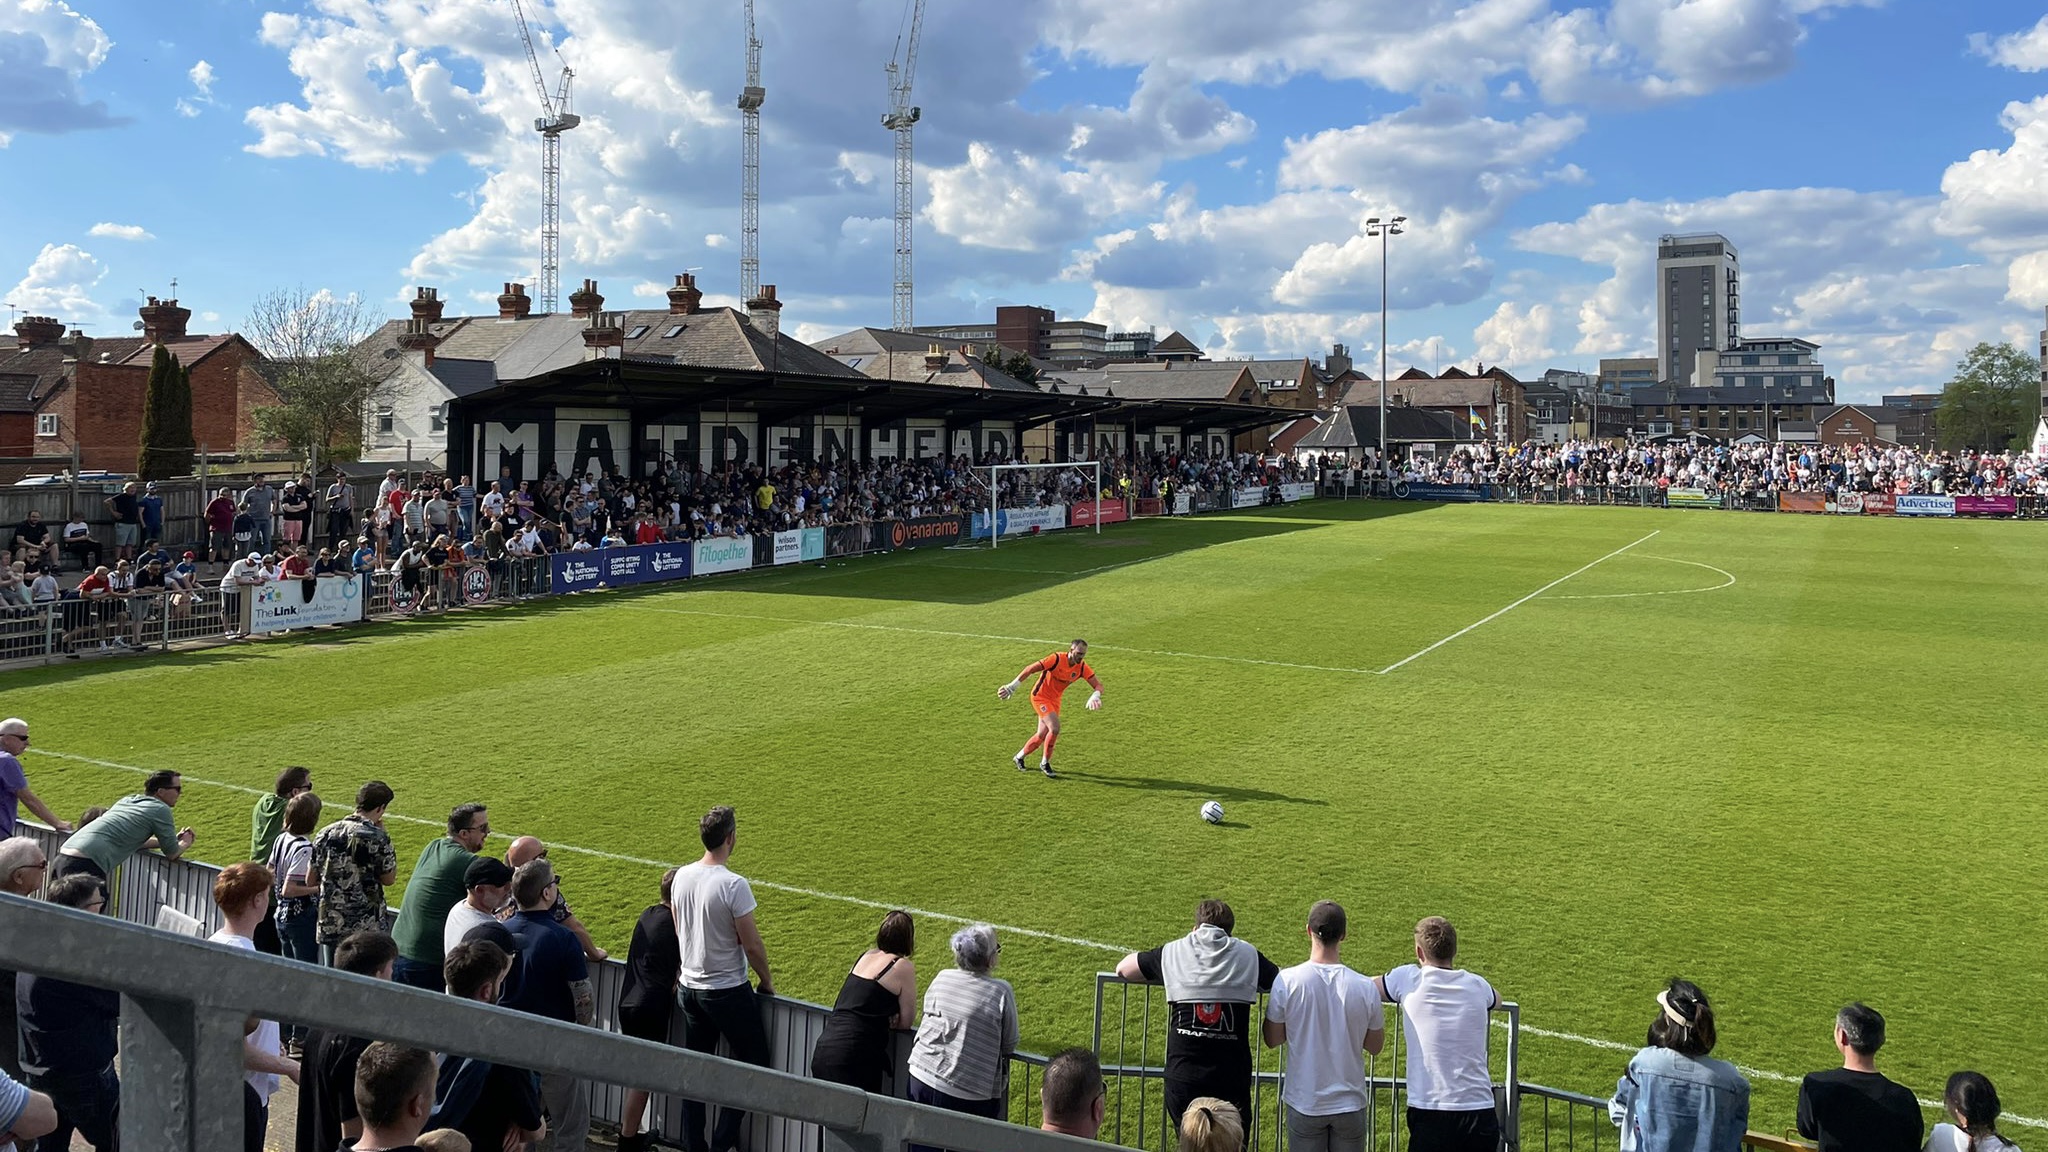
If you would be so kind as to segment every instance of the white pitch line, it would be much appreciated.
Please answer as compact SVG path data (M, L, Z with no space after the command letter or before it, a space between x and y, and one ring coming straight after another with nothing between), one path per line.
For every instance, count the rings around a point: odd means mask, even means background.
M1387 675L1494 620L1550 590L1614 557L1622 554L1659 534L1662 530L1654 530L1648 535L1621 547L1547 584L1533 592L1415 653L1380 670L1378 674Z
M748 877L751 884L781 892L886 911L900 908L915 915L960 924L989 923L988 920L857 897ZM1125 947L1018 926L991 923L999 931L1120 955L1133 951ZM675 863L551 841L548 848L603 859L660 869ZM33 749L32 754L144 775L151 773L151 769L46 749ZM267 790L179 773L185 782L256 796L269 795ZM414 817L386 811L386 819L445 830L447 821ZM514 839L510 833L495 833L495 838Z
M1560 595L1549 597L1554 600L1575 600L1617 598L1631 598L1700 593L1721 590L1735 585L1738 581L1732 573L1709 564L1676 558L1638 554L1640 558L1657 560L1700 568L1713 572L1725 578L1721 584L1683 589L1604 594Z
M749 884L785 893L884 911L900 909L917 916L959 924L986 923L1003 932L1118 955L1128 954L1133 948L1017 926L1007 925L895 903L873 900L749 877ZM1617 1052L1635 1052L1638 1047L1617 1042L1522 1024L1522 1033ZM653 868L668 868L667 862L550 841L550 849ZM33 749L30 754L145 775L152 770L48 749ZM267 790L180 774L187 782L249 795L268 795ZM1800 1083L1801 1077L1737 1065L1745 1075L1784 1083ZM445 821L420 818L387 812L386 818L410 824L446 829ZM2048 1129L2048 1120L2007 1114L2001 1119L2024 1126ZM1941 1102L1919 1099L1923 1108L1940 1109ZM511 833L496 833L499 838L511 840ZM1506 1028L1506 1021L1494 1021L1496 1027Z
M976 633L844 621L807 619L689 609L676 609L637 605L622 605L641 611L800 625L900 633L1015 643L1048 644L1064 647L1069 641L1052 639ZM1372 669L1325 666L1242 657L1129 647L1091 642L1089 648L1093 650L1174 658L1214 661L1356 675L1376 675Z

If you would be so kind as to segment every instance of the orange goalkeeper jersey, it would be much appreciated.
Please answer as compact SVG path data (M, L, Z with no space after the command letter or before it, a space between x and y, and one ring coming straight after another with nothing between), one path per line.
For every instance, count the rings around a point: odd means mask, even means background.
M1057 652L1046 657L1032 666L1040 676L1031 693L1033 699L1057 703L1068 686L1077 680L1093 678L1093 669L1085 661L1075 662L1069 652Z

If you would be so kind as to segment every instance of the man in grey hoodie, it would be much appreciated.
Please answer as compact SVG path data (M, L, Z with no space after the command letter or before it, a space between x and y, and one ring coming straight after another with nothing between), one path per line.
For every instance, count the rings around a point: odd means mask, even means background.
M1233 938L1234 916L1227 903L1208 898L1197 906L1193 931L1156 949L1126 955L1116 969L1125 980L1165 985L1169 1010L1169 1033L1166 1052L1165 1101L1176 1130L1190 1101L1210 1095L1235 1104L1243 1117L1251 1116L1252 1059L1250 1045L1251 1010L1261 993L1269 990L1280 969L1248 942Z

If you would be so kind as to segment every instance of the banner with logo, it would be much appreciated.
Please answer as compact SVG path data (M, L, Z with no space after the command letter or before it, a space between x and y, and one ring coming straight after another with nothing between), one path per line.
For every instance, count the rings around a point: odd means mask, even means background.
M2018 511L2018 498L2013 496L1958 496L1954 498L1954 510L1957 515L1976 515L2009 516L2016 515Z
M1902 516L1921 516L1950 517L1956 513L1956 503L1954 498L1947 496L1919 495L1901 495L1896 497L1895 514Z
M243 632L254 635L295 628L303 628L359 621L364 618L365 576L349 575L273 581L246 590L241 598L245 617Z
M1815 492L1796 492L1789 491L1778 493L1779 510L1783 512L1794 512L1817 513L1826 511L1826 500L1823 493Z
M690 544L682 542L665 542L647 545L555 553L548 556L553 592L561 593L679 579L691 575Z
M1830 507L1831 511L1842 514L1861 514L1864 509L1864 494L1854 492L1842 492L1837 494L1835 501Z
M1266 499L1267 491L1266 487L1253 487L1234 490L1231 506L1236 509L1255 507L1263 505Z
M1071 506L1069 519L1072 526L1078 527L1125 522L1129 517L1123 502L1114 500L1080 502Z
M800 560L804 562L822 561L826 555L826 537L824 528L808 528L800 531Z
M964 538L966 518L957 516L930 516L891 520L877 525L880 547L890 549L916 548L955 545ZM985 522L985 513L978 518Z
M1862 510L1865 515L1894 515L1896 510L1896 500L1892 493L1868 493L1863 495Z
M1190 496L1184 492L1173 496L1173 515L1188 515L1192 510L1192 502Z
M480 604L492 599L493 591L493 580L486 564L479 562L471 562L463 568L460 577L461 589L463 598L467 603Z
M753 565L754 544L750 536L735 537L708 537L695 542L692 560L692 575L707 575L749 570Z
M1673 487L1666 491L1666 503L1669 508L1703 508L1718 509L1723 507L1723 497L1717 492L1711 493L1704 489Z
M1148 516L1157 516L1165 514L1165 502L1159 498L1148 498L1140 497L1135 502L1135 515L1143 517Z
M1047 507L998 509L996 513L996 530L999 535L1027 534L1036 531L1050 531L1067 527L1067 507L1062 505ZM987 512L980 512L973 515L972 530L974 538L981 539L989 537Z
M797 530L775 531L772 541L771 563L777 566L800 562L802 558L802 532Z
M1308 482L1285 483L1280 486L1283 500L1287 502L1296 502L1313 498L1315 494L1315 484Z

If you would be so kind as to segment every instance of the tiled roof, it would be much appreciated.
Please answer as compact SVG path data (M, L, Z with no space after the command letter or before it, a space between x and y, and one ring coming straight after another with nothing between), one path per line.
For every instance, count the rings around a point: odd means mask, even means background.
M0 374L0 412L19 413L35 411L34 392L37 379L34 375L18 374Z
M164 342L164 346L176 357L181 365L190 367L237 338L234 333L188 336ZM155 345L147 340L139 340L137 346L125 358L117 357L115 362L125 364L147 366L153 358ZM95 341L93 357L106 350L103 345L110 342Z
M1084 387L1088 395L1108 395L1129 399L1182 399L1238 402L1245 388L1254 392L1250 402L1257 402L1256 379L1246 361L1231 362L1147 363L1115 364L1096 369L1058 371L1045 382L1047 389L1057 383L1061 392L1073 393Z
M1153 344L1153 353L1171 353L1175 354L1192 353L1199 354L1202 350L1187 337L1177 330Z

